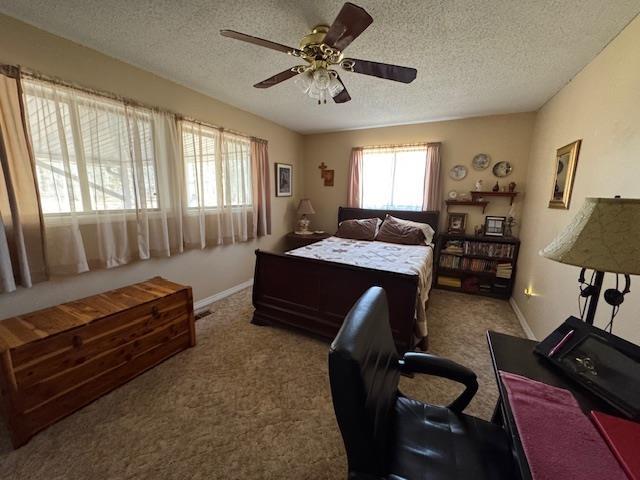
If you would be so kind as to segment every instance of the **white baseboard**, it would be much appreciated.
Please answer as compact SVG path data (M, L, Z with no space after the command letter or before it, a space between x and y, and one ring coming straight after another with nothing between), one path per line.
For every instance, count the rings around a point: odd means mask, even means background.
M194 311L196 314L203 310L204 310L212 304L229 296L253 285L254 279L249 279L249 280L225 290L210 296L194 302Z
M529 339L533 340L537 340L534 334L522 312L519 308L513 297L509 298L509 302L525 334Z

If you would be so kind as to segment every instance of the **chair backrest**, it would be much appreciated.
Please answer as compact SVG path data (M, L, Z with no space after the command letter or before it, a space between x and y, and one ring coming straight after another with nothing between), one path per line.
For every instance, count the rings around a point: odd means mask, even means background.
M373 287L366 291L351 309L331 346L329 357L329 374L334 408L345 446L350 472L356 472L383 475L387 463L392 421L391 414L398 395L399 370L398 365L399 356L394 343L390 326L387 300L384 290L379 287Z

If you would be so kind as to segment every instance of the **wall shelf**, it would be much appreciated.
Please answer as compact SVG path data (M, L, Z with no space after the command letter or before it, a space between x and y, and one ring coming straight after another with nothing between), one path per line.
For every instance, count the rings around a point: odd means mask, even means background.
M519 192L513 192L491 191L471 191L472 201L480 201L480 199L487 197L505 197L510 198L510 205L512 205L515 197L517 196Z
M483 214L489 202L480 200L475 201L473 200L446 200L447 212L449 212L449 206L475 206L482 207Z

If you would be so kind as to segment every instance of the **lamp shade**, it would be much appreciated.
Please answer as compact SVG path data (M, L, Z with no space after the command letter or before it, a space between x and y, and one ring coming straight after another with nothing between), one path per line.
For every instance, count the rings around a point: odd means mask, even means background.
M298 207L297 212L299 215L314 214L315 214L315 211L309 199L301 199Z
M605 272L640 275L640 199L602 198L587 198L583 206L568 226L546 247L539 253L545 257L563 263Z

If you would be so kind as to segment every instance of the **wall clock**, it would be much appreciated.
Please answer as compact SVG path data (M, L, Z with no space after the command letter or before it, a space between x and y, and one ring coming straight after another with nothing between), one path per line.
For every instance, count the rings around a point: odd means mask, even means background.
M513 168L511 164L507 161L502 161L497 163L496 163L493 168L493 174L497 177L506 177L512 172Z
M454 180L461 180L465 178L467 174L467 169L465 166L461 165L454 165L449 172L449 176Z
M486 169L489 165L491 161L491 157L487 154L482 153L475 155L472 161L472 166L473 166L475 170L482 170Z

